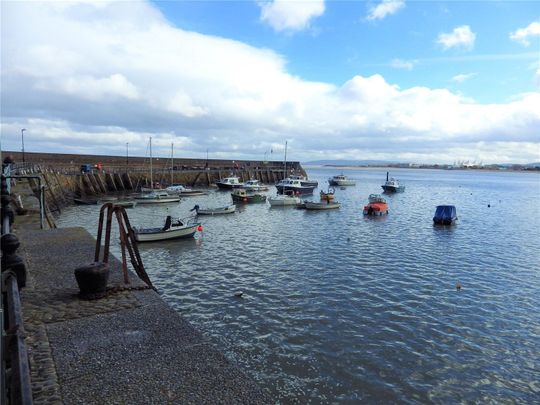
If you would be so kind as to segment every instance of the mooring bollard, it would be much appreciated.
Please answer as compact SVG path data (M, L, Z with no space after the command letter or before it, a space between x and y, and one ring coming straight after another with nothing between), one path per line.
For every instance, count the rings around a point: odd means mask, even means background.
M0 244L2 252L1 265L3 271L8 270L8 269L14 272L16 277L19 290L25 287L27 276L25 264L22 258L15 253L20 245L18 238L13 234L9 233L2 235Z
M93 262L93 263L76 268L74 272L77 283L80 291L79 296L80 298L90 300L102 298L106 295L107 282L109 277L109 267L108 263L100 262Z

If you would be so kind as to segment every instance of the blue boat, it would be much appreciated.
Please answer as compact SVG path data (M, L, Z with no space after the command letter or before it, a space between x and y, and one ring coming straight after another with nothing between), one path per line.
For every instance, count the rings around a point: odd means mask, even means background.
M454 224L457 219L457 214L455 206L451 205L441 205L436 207L436 211L433 220L435 224L446 225L450 225Z

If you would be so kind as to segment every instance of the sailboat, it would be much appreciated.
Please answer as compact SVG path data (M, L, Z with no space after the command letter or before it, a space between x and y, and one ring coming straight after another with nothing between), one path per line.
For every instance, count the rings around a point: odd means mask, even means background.
M154 185L153 180L152 152L152 137L150 137L149 140L150 167L150 179L151 189L140 189L144 192L135 198L139 204L145 204L168 203L179 202L181 198L177 197L171 196L165 191L154 190L153 185Z
M274 197L267 198L271 206L295 206L301 203L300 197L295 196L293 191L289 191L283 190L283 194L279 194ZM285 144L284 165L284 179L286 176L286 170L287 148L287 140Z
M174 143L171 143L171 154L170 177L170 182L169 186L164 190L171 195L190 196L197 196L206 194L204 191L187 188L182 184L174 183L174 178L173 174L174 168Z

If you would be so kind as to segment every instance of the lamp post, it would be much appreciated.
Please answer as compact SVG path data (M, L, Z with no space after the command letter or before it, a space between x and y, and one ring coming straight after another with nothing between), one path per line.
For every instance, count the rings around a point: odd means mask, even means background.
M22 149L22 156L23 164L25 161L25 157L24 140L24 131L26 131L27 130L23 128L22 130L21 128L21 133Z
M128 163L129 157L129 144L130 143L126 142L126 170L128 166L128 165L129 161Z

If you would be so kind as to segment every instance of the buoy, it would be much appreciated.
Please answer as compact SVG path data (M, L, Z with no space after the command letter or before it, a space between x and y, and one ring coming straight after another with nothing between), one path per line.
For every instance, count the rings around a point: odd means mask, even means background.
M201 226L200 224L197 228L197 231L202 232L203 230L202 224Z
M488 204L487 206L489 209L490 205L490 204Z
M239 291L234 294L236 298L237 297L241 297L243 296L243 292L241 291Z
M458 291L462 288L460 287L462 287L460 283L458 282L457 281L456 288Z

